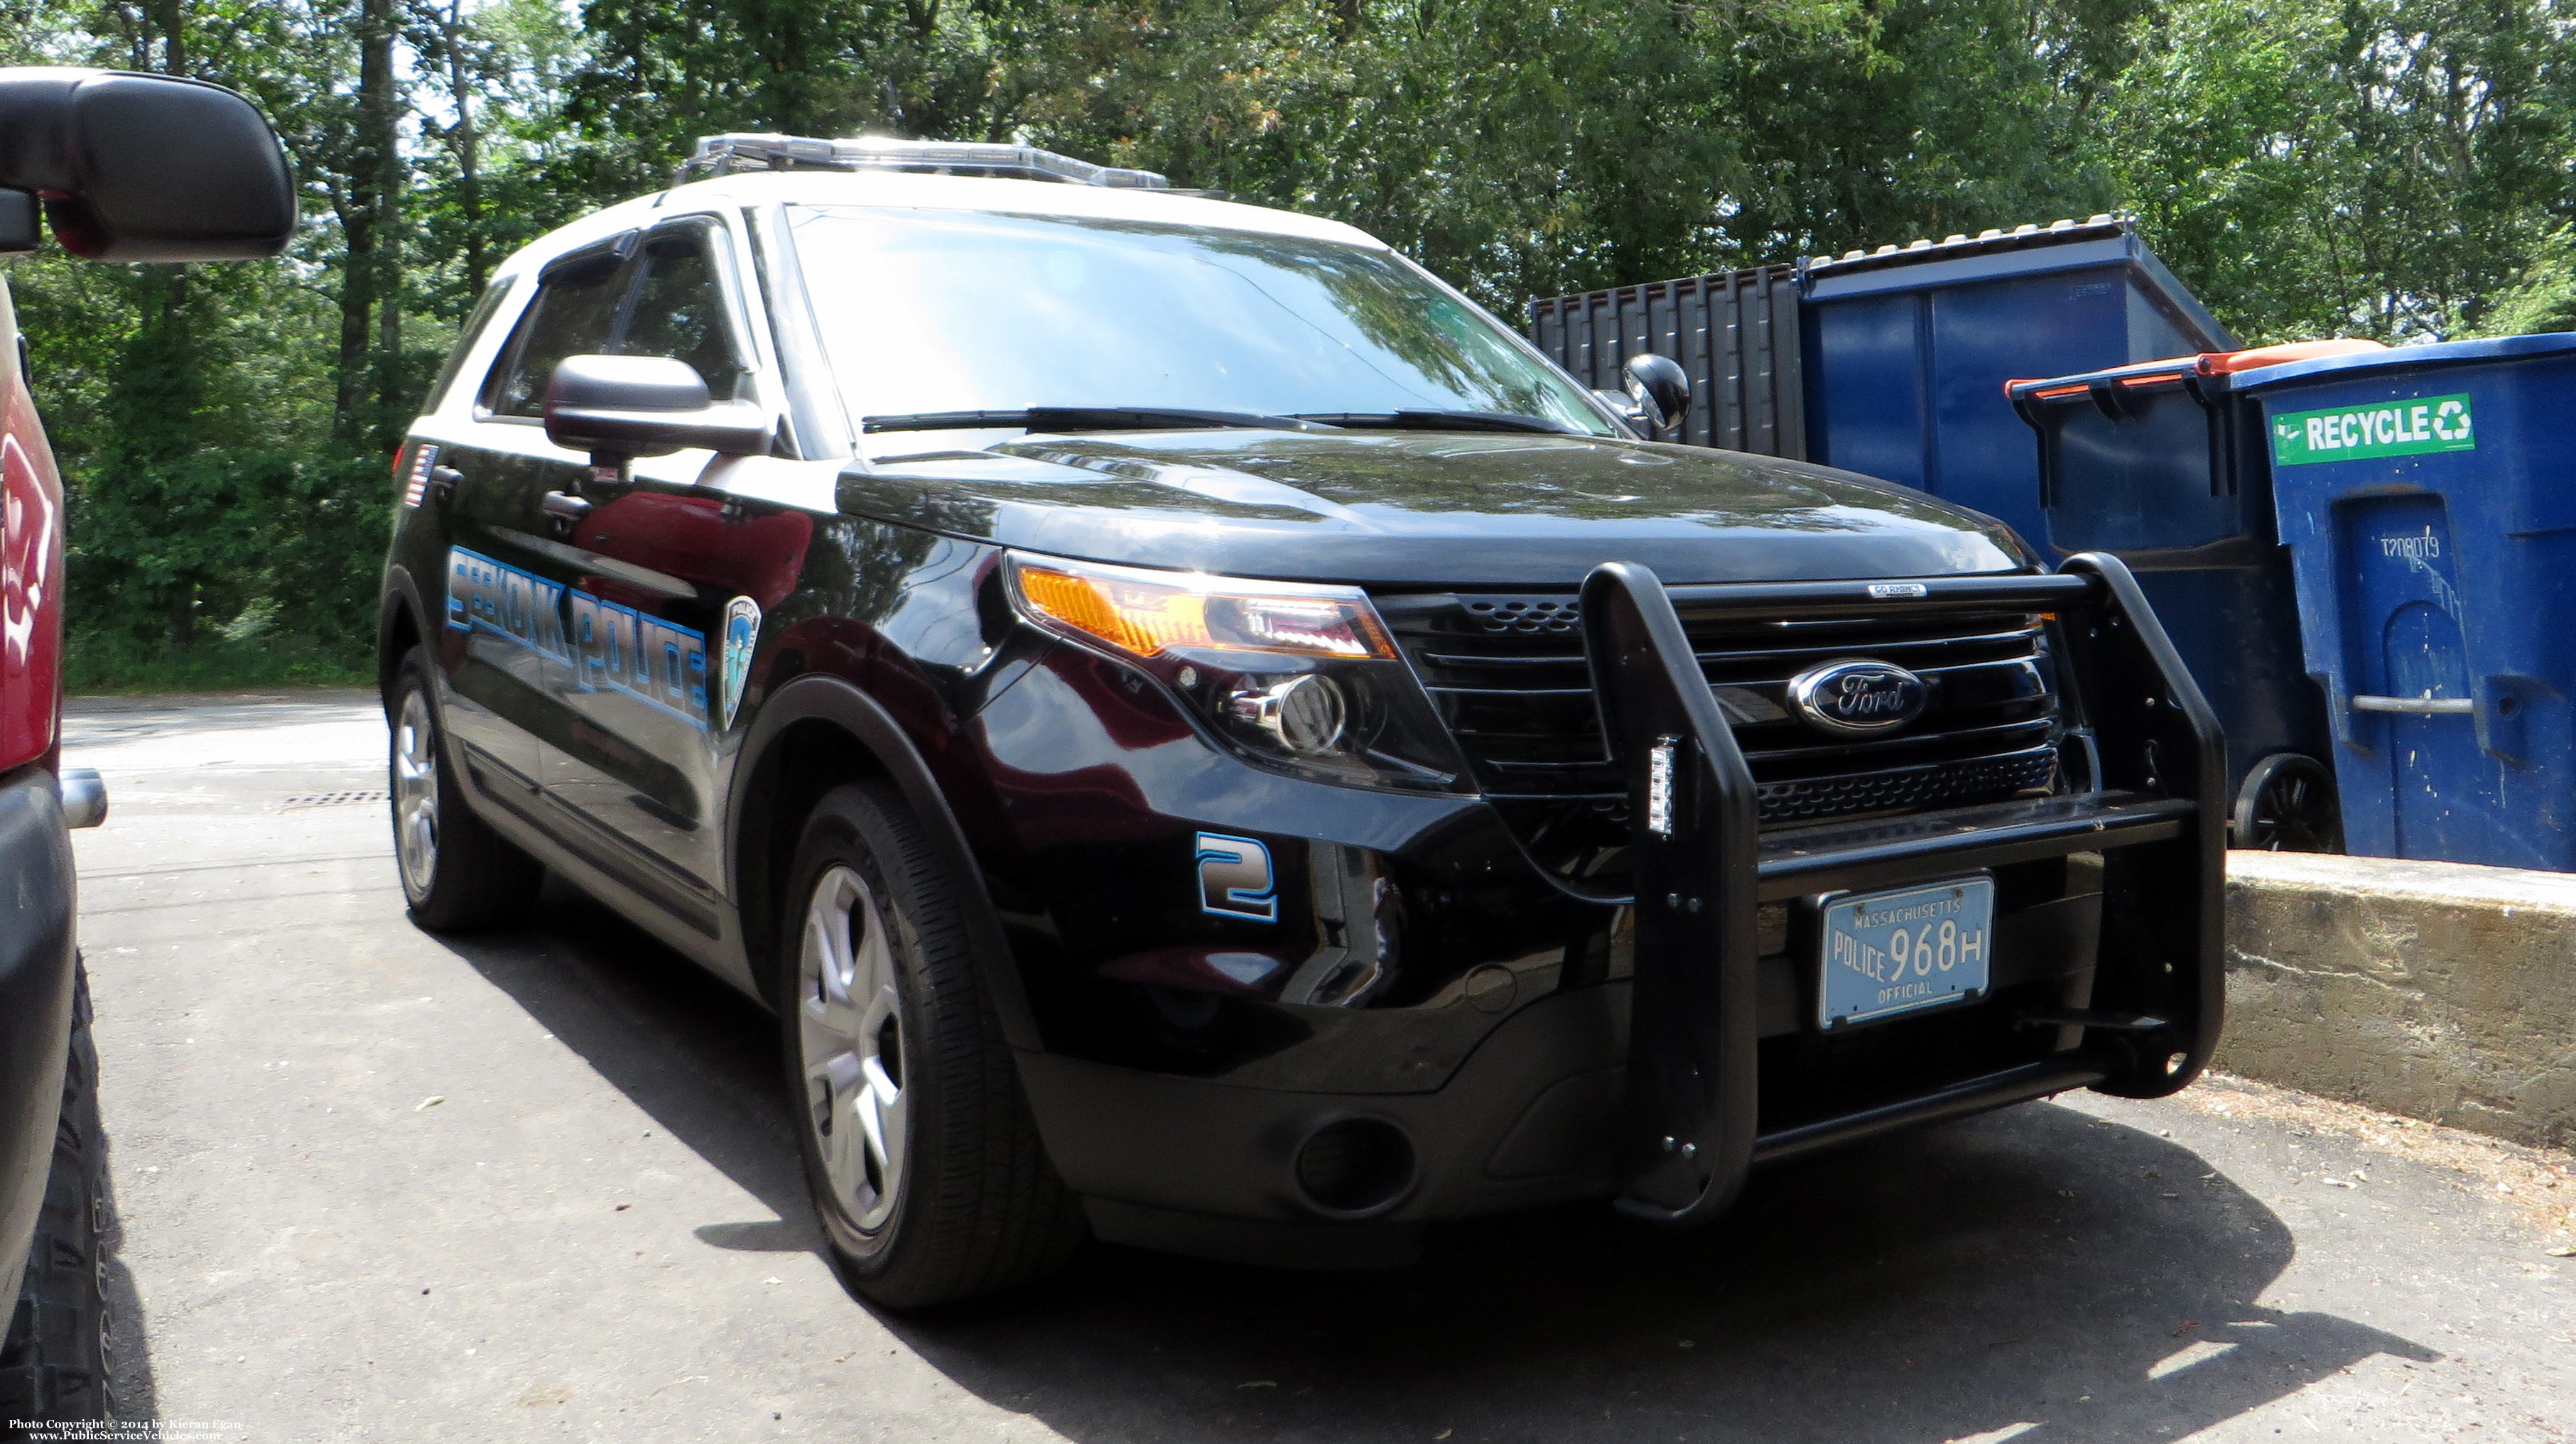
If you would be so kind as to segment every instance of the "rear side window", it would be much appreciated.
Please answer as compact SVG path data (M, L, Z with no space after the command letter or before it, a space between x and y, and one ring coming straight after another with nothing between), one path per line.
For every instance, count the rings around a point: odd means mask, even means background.
M514 287L517 278L505 276L487 285L466 319L429 395L428 409L433 412L443 409L450 391L466 358L475 347L504 299Z
M621 269L614 251L604 251L556 262L542 274L539 292L522 321L484 402L488 411L505 416L541 418L546 387L556 365L568 356L608 352L617 317Z
M706 381L715 400L737 399L745 374L729 322L722 279L712 249L721 233L702 223L688 223L655 232L643 245L642 272L625 331L616 348L620 354L667 356L689 363Z

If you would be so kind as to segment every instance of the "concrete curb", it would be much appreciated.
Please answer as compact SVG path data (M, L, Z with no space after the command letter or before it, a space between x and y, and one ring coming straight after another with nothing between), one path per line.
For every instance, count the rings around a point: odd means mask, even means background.
M2539 1147L2576 1144L2576 876L2468 865L2320 855L2234 852L2228 860L2228 1019L2215 1066L2248 1077Z

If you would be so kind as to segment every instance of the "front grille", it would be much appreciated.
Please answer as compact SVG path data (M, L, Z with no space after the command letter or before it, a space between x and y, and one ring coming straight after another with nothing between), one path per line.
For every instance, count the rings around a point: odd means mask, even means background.
M1686 604L1679 608L1686 634L1756 779L1761 820L1765 827L1976 803L2047 790L2055 781L2057 712L2054 674L2041 617L2020 613L1932 613L1868 618L1756 622L1715 614L1696 617ZM1530 833L1594 845L1625 840L1626 788L1605 747L1584 654L1578 600L1561 595L1385 596L1378 604L1469 760L1481 789ZM1886 737L1828 737L1796 718L1788 698L1788 681L1820 663L1863 657L1907 668L1932 684L1924 715Z
M1925 763L1873 772L1757 784L1761 817L1764 822L1805 822L1872 813L1906 812L1992 800L2047 789L2055 776L2056 754L2053 745L1953 762Z

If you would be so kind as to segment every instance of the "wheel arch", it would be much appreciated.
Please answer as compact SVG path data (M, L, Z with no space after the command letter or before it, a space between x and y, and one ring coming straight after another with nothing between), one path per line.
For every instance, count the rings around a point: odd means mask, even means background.
M826 792L846 783L882 778L896 786L923 825L959 887L977 974L993 1000L1007 1040L1015 1049L1037 1048L1037 1030L1007 937L1000 926L981 867L958 820L917 748L890 714L855 685L839 677L809 673L785 683L763 701L747 737L727 808L732 894L737 900L745 958L769 1001L778 999L779 935L787 870L807 815Z
M379 697L390 704L398 670L405 654L428 639L422 623L422 608L407 570L389 566L380 605L376 667Z

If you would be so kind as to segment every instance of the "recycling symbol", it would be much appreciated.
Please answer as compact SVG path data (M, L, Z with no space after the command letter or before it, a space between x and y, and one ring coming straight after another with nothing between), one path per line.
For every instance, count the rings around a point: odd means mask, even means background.
M2432 433L2438 438L2447 441L2462 441L2470 439L2472 421L2466 403L2457 399L2449 399L2438 404L2431 422Z

